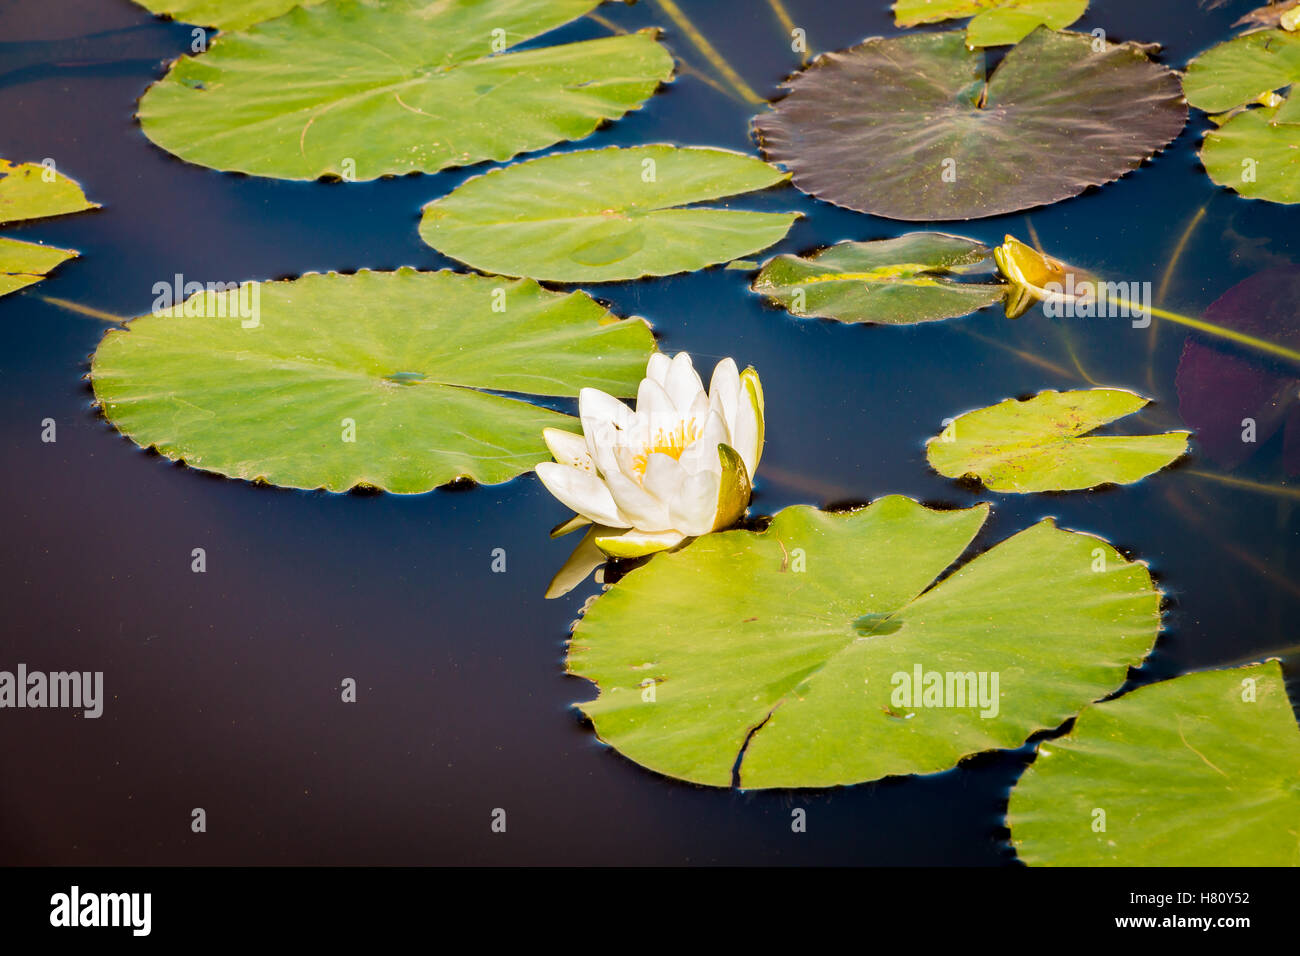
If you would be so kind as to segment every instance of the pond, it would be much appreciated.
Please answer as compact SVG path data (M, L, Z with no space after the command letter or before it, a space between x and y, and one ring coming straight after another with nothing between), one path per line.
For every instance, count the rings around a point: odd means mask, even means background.
M702 864L1019 865L1006 822L1008 798L1039 741L977 753L946 771L839 786L758 789L702 786L645 769L601 741L575 704L593 699L595 686L564 671L570 625L600 585L590 580L558 600L543 597L576 539L547 536L569 513L530 472L494 485L456 485L417 495L291 490L220 477L141 450L104 419L89 385L90 357L117 320L150 312L158 282L271 280L329 271L468 269L421 240L421 209L494 164L358 182L293 181L221 172L175 158L147 140L135 115L140 97L193 42L192 26L157 18L127 0L51 0L0 8L0 155L15 162L55 161L102 210L3 228L5 235L80 251L45 281L0 299L3 483L0 517L1 669L103 672L103 716L10 709L0 715L0 860L15 864ZM1196 427L1181 415L1178 370L1193 331L1157 317L1151 324L1029 313L1010 321L999 306L945 321L888 327L795 316L750 291L753 270L715 266L653 279L549 286L587 291L618 316L645 316L665 353L689 352L704 375L727 355L762 374L767 436L749 515L772 515L792 504L839 510L896 494L942 509L992 505L972 548L986 550L1048 516L1061 528L1096 535L1149 568L1162 592L1163 628L1150 654L1124 678L1123 691L1201 670L1279 657L1292 675L1300 607L1296 454L1280 433L1261 434L1249 457L1223 465L1193 436L1188 456L1139 482L1089 491L1007 495L935 472L925 445L955 415L1047 389L1128 388L1153 402L1111 429L1132 435ZM1216 186L1197 157L1208 119L1195 109L1173 144L1119 180L1047 206L963 222L907 223L831 205L785 184L722 201L731 208L801 214L783 239L748 260L934 229L998 246L1009 233L1074 266L1117 281L1151 284L1154 306L1196 317L1241 281L1300 260L1294 209ZM759 157L750 122L780 90L800 64L791 23L814 54L901 32L885 2L678 0L683 22L648 0L608 5L525 45L532 48L659 26L678 75L640 108L584 138L527 154L646 144L717 147ZM1156 61L1175 69L1231 35L1251 0L1190 8L1186 2L1095 0L1072 29L1161 45ZM1211 372L1197 382L1211 407L1241 382ZM858 627L884 641L904 634L873 618ZM1296 343L1295 304L1271 337ZM419 388L418 371L394 367L394 387ZM691 29L708 40L717 63L692 42ZM542 403L572 413L571 398Z

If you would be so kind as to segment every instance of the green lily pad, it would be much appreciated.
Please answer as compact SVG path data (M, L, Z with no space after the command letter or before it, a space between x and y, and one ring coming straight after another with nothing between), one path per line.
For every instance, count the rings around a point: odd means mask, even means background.
M1008 817L1013 843L1022 861L1031 865L1078 866L1300 866L1300 735L1279 664L1275 660L1247 667L1191 674L1144 687L1118 698L1084 708L1069 735L1041 743L1036 759L1011 792Z
M824 56L789 81L790 94L754 121L766 156L791 170L796 187L821 199L851 209L903 220L969 219L1005 213L1058 201L1119 178L1155 153L1182 131L1187 111L1176 75L1149 60L1145 49L1136 43L1108 44L1096 52L1092 36L1039 28L1010 50L985 82L984 51L967 49L962 31L873 38L849 50Z
M1201 159L1211 180L1244 196L1284 204L1300 203L1300 123L1274 123L1278 110L1258 108L1240 112L1207 135L1201 153Z
M1300 82L1300 35L1279 29L1248 33L1219 44L1191 61L1182 81L1188 103L1209 113L1220 113L1252 103L1262 95Z
M252 284L240 290L191 296L178 315L150 314L106 335L92 359L91 377L97 399L109 421L136 443L206 471L294 488L341 491L360 486L417 494L461 478L488 484L507 480L550 458L541 433L546 426L578 431L576 419L531 403L517 396L573 396L586 385L620 396L634 395L654 340L643 319L618 320L584 293L559 294L531 282L407 269L392 273L310 274L295 280Z
M0 237L0 297L40 281L61 263L78 255L77 251Z
M934 583L966 550L986 519L987 505L956 511L935 511L906 498L891 495L850 513L828 513L803 505L782 510L763 533L741 530L705 535L679 552L661 554L628 573L595 601L575 628L569 647L568 672L596 682L600 696L579 705L601 738L631 760L659 773L706 785L744 787L818 787L945 770L971 753L1018 746L1035 731L1058 726L1082 706L1116 689L1150 650L1159 628L1159 596L1144 565L1128 561L1099 538L1058 529L1047 519L1004 541ZM937 698L930 674L940 674ZM918 670L919 693L909 697Z
M0 225L62 215L98 208L98 204L88 201L81 187L75 180L37 163L16 164L0 158ZM59 264L78 255L77 251L0 237L0 297L40 281Z
M968 46L979 47L1017 43L1037 27L1044 25L1053 29L1063 29L1081 17L1087 10L1089 0L896 0L893 7L897 25L907 27L953 19L974 18L967 27L966 40Z
M157 15L164 15L181 22L216 27L225 30L240 30L262 21L279 17L296 6L311 6L324 0L134 0L140 5Z
M1300 96L1295 95L1294 84L1300 83L1300 34L1276 29L1248 33L1215 46L1191 61L1182 82L1189 103L1207 112L1224 115L1213 117L1219 125L1207 135L1200 156L1212 181L1244 196L1285 204L1300 202ZM1275 91L1292 86L1292 92L1279 104ZM1270 106L1261 102L1271 98Z
M355 181L507 158L581 136L637 107L671 76L674 61L650 31L510 53L494 53L494 42L511 47L590 11L597 0L511 0L505 3L392 0L379 4L349 0L299 8L242 32L220 35L203 55L182 58L143 96L138 110L144 133L158 146L190 162L217 169L288 179L313 179L328 175Z
M685 206L783 183L787 176L759 159L725 150L654 145L555 154L495 170L472 179L424 208L419 235L438 251L484 272L570 282L613 281L692 271L754 253L780 240L799 215Z
M977 241L938 233L913 233L898 238L866 242L842 242L805 257L783 255L766 261L750 288L797 315L830 318L840 321L902 325L963 316L1002 300L1007 290L1003 283L960 282L957 277L977 270L992 271L991 248Z
M1105 483L1130 484L1165 467L1185 454L1189 433L1185 431L1133 436L1097 436L1088 434L1096 428L1140 410L1149 400L1123 389L1099 388L1066 392L1044 391L1027 400L1008 399L998 404L957 416L940 435L927 441L927 459L939 473L951 478L976 477L992 491L1022 493L1089 489Z

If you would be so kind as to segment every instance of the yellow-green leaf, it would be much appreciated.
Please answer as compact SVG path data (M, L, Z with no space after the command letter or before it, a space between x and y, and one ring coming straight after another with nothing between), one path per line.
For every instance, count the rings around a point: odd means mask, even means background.
M1066 392L1044 391L1025 401L1012 399L959 416L927 443L927 459L936 470L950 478L976 477L990 490L1019 493L1087 489L1106 483L1129 484L1166 467L1185 453L1189 433L1184 431L1132 436L1098 436L1089 434L1094 429L1140 410L1149 400L1123 389L1098 388Z

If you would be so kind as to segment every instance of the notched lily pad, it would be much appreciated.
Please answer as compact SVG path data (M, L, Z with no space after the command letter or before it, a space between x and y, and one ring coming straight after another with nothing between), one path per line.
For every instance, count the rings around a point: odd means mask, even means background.
M673 59L650 31L514 52L498 52L499 43L512 47L589 12L598 0L512 0L508 3L432 2L425 0L387 0L383 4L336 0L315 6L295 7L283 16L216 39L204 55L181 58L142 98L138 112L145 134L160 147L188 161L216 169L298 180L330 176L356 181L498 160L590 134L601 124L640 106L673 72Z
M541 432L546 426L578 431L577 420L516 396L574 396L586 385L623 397L634 394L654 340L643 319L618 320L584 293L561 294L542 289L535 282L404 269L393 273L311 274L290 281L254 283L237 290L194 295L170 315L145 315L106 335L92 359L91 377L97 399L109 421L135 442L194 467L233 477L304 489L345 490L364 485L398 493L420 493L461 478L488 484L506 481L549 457Z
M278 17L297 6L312 6L325 0L134 0L140 5L157 15L166 16L181 22L214 27L224 30L240 30L262 21Z
M786 508L761 532L733 531L707 535L678 552L657 555L599 596L576 626L569 646L568 671L597 683L600 696L579 705L602 740L630 759L659 773L706 785L742 787L818 787L945 770L970 753L1019 746L1032 732L1058 726L1083 705L1114 690L1150 650L1159 627L1159 596L1144 565L1128 561L1099 538L1062 530L1045 520L1000 543L935 582L966 550L986 519L987 506L939 512L897 495L849 513L827 513L804 505Z
M903 27L973 17L965 32L968 46L979 47L1017 43L1040 25L1062 30L1081 17L1087 9L1089 0L896 0L893 7L897 25Z
M927 459L939 473L951 478L976 477L990 490L1019 493L1089 489L1105 483L1130 484L1176 461L1186 450L1189 433L1184 431L1134 436L1099 436L1088 434L1096 428L1138 411L1150 401L1124 389L1097 388L1064 392L1046 390L1025 401L1009 399L990 407L966 413L952 420L941 434L927 441Z
M1217 184L1231 189L1243 196L1284 204L1300 203L1300 123L1275 122L1280 109L1256 108L1238 113L1218 128L1207 134L1201 153L1201 159L1210 178Z
M68 214L98 208L98 204L87 200L81 187L76 181L42 164L32 163L16 164L0 158L0 226L20 222ZM79 255L73 250L0 237L0 297L40 281L61 263Z
M484 272L556 281L613 281L692 271L754 253L782 239L798 215L705 207L691 205L783 183L787 176L760 159L720 149L654 145L561 153L523 162L468 180L450 194L426 205L420 225L421 238L440 252Z
M1255 102L1264 94L1282 89L1300 81L1300 35L1282 30L1267 30L1245 34L1217 45L1191 61L1182 81L1188 104L1210 113L1220 113Z
M1134 43L1105 44L1088 35L1039 28L1010 50L985 82L984 52L968 49L961 31L869 39L852 49L825 55L787 82L791 93L754 121L766 156L792 170L795 186L819 199L860 211L902 220L969 219L1005 213L1058 201L1119 178L1171 141L1183 128L1187 111L1176 75L1150 60L1144 47Z
M1059 866L1300 866L1300 734L1277 660L1242 668L1195 673L1143 687L1119 698L1085 707L1068 736L1040 743L1038 756L1011 792L1007 821L1018 856L1027 864Z
M840 321L902 325L963 316L1003 300L1007 287L1001 283L960 281L961 276L994 269L990 247L976 241L938 233L915 233L892 239L863 242L842 242L807 256L781 255L765 262L751 288L796 315L830 318Z
M1208 133L1200 154L1211 180L1244 196L1287 204L1300 202L1300 98L1294 91L1300 80L1300 34L1276 29L1248 33L1215 46L1191 61L1182 82L1189 104L1216 115L1217 128ZM1290 92L1284 99L1275 92L1290 87Z

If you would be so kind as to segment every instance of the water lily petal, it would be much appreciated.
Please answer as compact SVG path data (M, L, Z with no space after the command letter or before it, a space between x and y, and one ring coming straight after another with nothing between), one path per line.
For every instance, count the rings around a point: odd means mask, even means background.
M706 421L710 410L710 400L708 394L701 390L696 396L694 400L684 416L687 420L695 422L698 425Z
M650 379L643 379L639 385L636 406L637 425L647 429L652 434L659 430L672 430L679 418L672 400L664 387Z
M653 533L632 530L618 535L609 535L595 538L595 544L603 552L614 558L637 558L673 547L685 540L686 536L676 531Z
M671 363L671 359L665 353L657 352L650 356L648 363L645 377L651 379L663 387L666 382L668 373Z
M597 476L581 470L553 462L544 462L537 465L535 470L539 478L550 493L568 507L579 514L589 518L594 522L615 527L630 527L633 523L621 514L609 489Z
M719 444L728 443L731 437L721 416L717 411L711 410L703 428L701 436L684 451L679 460L683 468L690 474L706 471L716 474L721 474L721 466L718 459L717 448Z
M621 473L616 472L606 476L606 483L620 514L626 517L628 523L637 530L657 532L672 529L667 503L661 501L634 480Z
M694 368L688 352L679 352L672 360L664 386L679 416L684 418L698 395L704 392L702 380Z
M721 465L716 472L707 470L687 475L671 505L672 524L675 529L691 536L704 534L713 530L721 479ZM712 456L716 463L718 457L715 446Z
M677 460L670 455L655 453L648 456L647 463L642 483L644 488L662 502L671 503L677 494L682 483L686 477L686 473Z
M732 436L732 445L741 457L752 481L761 459L765 439L764 400L761 382L755 369L747 368L741 377L741 399L737 413L737 420Z
M548 448L559 464L578 468L585 471L594 471L594 464L584 436L549 427L543 429L543 436Z
M632 413L626 404L598 389L587 387L579 391L579 415L589 452L599 468L600 460L598 449L602 444L615 442L618 438L618 431L626 427Z
M730 433L734 434L741 387L739 375L736 364L732 358L728 357L719 362L715 367L709 387L709 398L711 407L720 413Z

